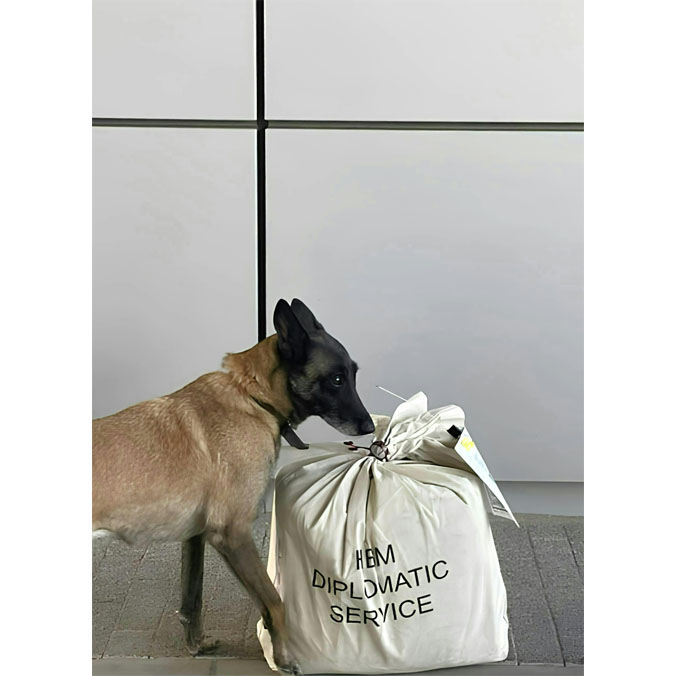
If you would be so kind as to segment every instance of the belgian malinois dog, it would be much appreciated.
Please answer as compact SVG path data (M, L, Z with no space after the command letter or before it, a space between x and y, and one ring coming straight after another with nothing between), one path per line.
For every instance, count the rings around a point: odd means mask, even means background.
M275 333L244 352L226 355L223 362L224 371L205 374L176 392L134 405L113 415L93 421L93 528L111 531L127 542L159 540L182 541L182 602L179 614L189 650L194 655L215 649L203 643L201 620L204 548L207 540L223 557L255 601L271 636L276 664L283 673L301 674L300 667L288 649L283 605L262 564L251 535L251 526L280 449L280 434L292 442L300 442L292 429L309 416L317 415L348 436L373 433L374 425L355 389L356 365L344 347L324 329L304 303L295 298L290 305L281 299L274 310Z

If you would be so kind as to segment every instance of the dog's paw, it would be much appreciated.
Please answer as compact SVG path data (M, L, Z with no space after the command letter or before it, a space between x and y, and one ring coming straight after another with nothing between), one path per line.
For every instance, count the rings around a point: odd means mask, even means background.
M191 649L191 653L194 657L205 656L209 656L218 655L221 650L222 646L222 642L217 640L211 641L202 641L199 646L196 647L196 651L194 653Z
M303 673L298 662L294 660L291 660L283 665L278 666L279 671L285 674L288 674L292 676L303 676Z

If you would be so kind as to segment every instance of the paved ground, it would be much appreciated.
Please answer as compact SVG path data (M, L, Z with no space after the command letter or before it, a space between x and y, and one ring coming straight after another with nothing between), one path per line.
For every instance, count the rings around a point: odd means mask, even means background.
M520 529L503 519L493 519L494 534L508 595L511 647L504 673L512 673L511 665L545 664L549 670L537 673L558 673L557 667L583 664L583 518L519 514ZM118 541L100 539L93 543L93 657L188 657L177 612L180 602L179 580L180 545L174 544L132 548ZM204 627L207 634L222 641L229 656L239 658L262 658L255 631L258 616L246 594L217 554L207 545L204 590ZM175 660L171 668L166 663L164 671L142 671L146 673L240 673L242 663L238 660ZM95 660L94 673L136 674L131 660ZM268 547L270 514L266 514L255 523L255 540L265 560ZM265 673L264 664L252 663L243 673ZM161 669L162 661L146 662ZM576 668L561 671L568 674L579 673Z
M251 659L245 660L241 659L185 658L157 658L153 659L133 658L110 658L94 660L93 676L273 676L263 660ZM426 676L583 676L584 666L538 665L518 665L499 663L500 664L480 665L443 669L425 672ZM401 674L397 676L414 676L411 674Z

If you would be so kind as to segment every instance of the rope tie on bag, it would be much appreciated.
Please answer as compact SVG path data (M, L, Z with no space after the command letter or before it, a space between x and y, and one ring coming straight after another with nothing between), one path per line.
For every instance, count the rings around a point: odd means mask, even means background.
M342 442L352 451L360 449L369 451L370 455L381 461L388 462L389 460L389 451L385 442L381 440L373 442L369 447L356 445L351 441L346 441Z

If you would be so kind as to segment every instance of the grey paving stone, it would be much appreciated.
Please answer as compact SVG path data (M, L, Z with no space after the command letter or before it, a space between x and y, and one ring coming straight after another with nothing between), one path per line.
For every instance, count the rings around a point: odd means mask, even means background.
M508 612L513 634L518 663L563 664L563 658L556 634L556 629L546 600L526 527L518 528L512 523L503 519L495 519L492 523L493 530L508 598Z
M180 579L177 578L167 601L158 627L153 638L153 654L158 656L177 657L189 656L184 637L184 632L178 616L180 605Z
M128 592L116 626L120 629L141 630L148 630L154 632L158 627L169 596L172 592L175 580L170 578L158 579L137 579L133 580Z
M265 514L263 514L257 518L253 525L252 532L253 538L255 543L258 550L262 553L263 544L266 532L268 519L267 519Z
M205 574L205 582L204 586L205 592L205 598L209 594L214 595L220 599L224 593L229 597L233 597L249 598L245 588L228 565L219 557L211 575L207 578Z
M185 643L185 637L183 633L183 627L178 618L178 610L173 610L163 615L156 633L153 637L153 655L161 655L167 657L189 657L190 655Z
M178 618L178 614L175 612L172 618L163 617L157 632L153 637L152 648L154 656L179 657L188 657L190 656L185 643L184 633Z
M563 664L562 645L567 664L582 663L582 616L583 522L581 518L516 515L524 527L520 529L504 519L492 519L494 537L507 590L510 620L510 649L507 662L522 664ZM182 658L189 657L177 613L180 605L180 543L131 548L121 541L93 541L93 655L146 655ZM260 658L262 654L256 634L259 613L221 556L207 544L205 562L203 630L209 638L221 640L220 654L246 658ZM254 538L263 560L268 558L270 513L255 522ZM531 548L531 537L537 553Z
M557 629L557 634L566 664L584 664L583 635L583 589L579 572L564 525L560 521L544 519L536 523L532 523L527 526L540 574L544 587L545 595Z
M95 580L98 569L105 555L109 543L109 539L104 537L93 538L92 545L92 579Z
M93 602L92 607L92 653L93 657L101 657L104 653L111 634L116 625L117 619L122 607L122 601L110 601L106 602Z
M579 571L582 578L584 577L584 525L582 520L569 522L564 525L566 533L570 542L574 557Z
M265 529L265 533L263 541L261 548L261 558L267 563L269 548L270 544L271 518L271 514L268 513L264 515Z
M222 555L217 552L214 548L207 544L205 551L204 571L205 581L205 585L211 580L218 579L227 571L228 575L232 575L228 564Z
M93 586L92 595L93 601L103 602L108 601L123 601L132 582L137 568L143 556L138 550L120 551L111 543L98 567L96 582Z
M102 627L94 627L92 633L92 656L94 659L101 658L103 655L111 633L110 629L104 626Z
M238 595L232 595L222 592L210 594L206 602L206 608L203 614L205 630L222 630L230 632L230 636L239 642L243 643L247 619L253 604L249 597Z
M105 654L109 656L119 656L146 657L152 655L152 641L153 631L123 630L114 630L108 643Z
M215 575L205 580L203 622L204 629L209 637L220 642L219 655L238 657L244 656L244 641L247 619L254 604L241 584L219 556L218 565L215 569Z
M136 572L136 579L147 579L151 580L170 579L177 578L180 574L181 560L181 543L163 543L161 544L154 544L148 548L145 554L140 562Z
M108 541L108 545L106 549L106 557L114 557L118 556L131 559L141 559L147 549L147 545L131 545L116 537L111 535Z

